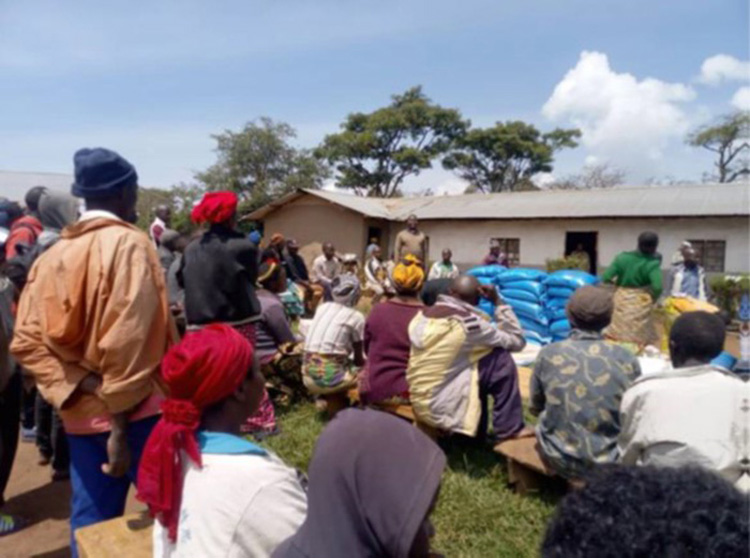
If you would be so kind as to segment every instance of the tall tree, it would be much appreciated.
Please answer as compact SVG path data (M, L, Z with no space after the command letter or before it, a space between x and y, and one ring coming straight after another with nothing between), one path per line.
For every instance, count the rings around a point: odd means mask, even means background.
M498 122L494 127L470 130L455 142L455 147L443 160L443 166L469 182L475 191L489 193L513 191L528 183L533 175L542 172L551 172L553 168L554 152L564 148L575 148L578 144L576 140L582 134L576 129L557 129L543 134L532 125L521 121L511 121L504 123Z
M290 143L296 136L296 131L287 123L274 121L266 116L256 121L250 122L239 132L228 131L212 136L217 142L218 161L207 170L196 174L196 179L210 190L224 189L234 191L241 197L243 210L251 210L296 188L318 189L329 175L328 169L322 162L315 159L309 151L295 148Z
M458 110L440 107L425 96L420 87L414 87L402 94L393 96L391 104L368 114L362 113L350 114L342 125L342 131L325 137L315 154L336 168L338 186L354 190L358 194L379 197L393 197L399 194L404 179L431 167L432 161L447 151L455 139L464 133L470 123L463 120Z
M607 163L589 165L585 166L579 174L570 175L558 181L552 182L545 189L572 190L604 189L614 187L623 183L626 173L620 169L613 167Z
M708 178L718 180L718 182L731 182L742 176L750 176L750 112L743 111L722 117L717 125L701 127L687 136L687 143L692 146L704 148L716 154L716 160L714 164L716 168L716 174L707 174Z

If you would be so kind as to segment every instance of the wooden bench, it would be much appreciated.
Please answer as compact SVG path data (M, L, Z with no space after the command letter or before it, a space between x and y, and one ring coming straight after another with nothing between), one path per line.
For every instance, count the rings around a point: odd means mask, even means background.
M519 494L525 494L531 492L537 492L544 484L558 484L565 481L543 462L537 449L537 441L535 437L509 439L494 446L494 451L504 457L507 461L508 481L511 487Z
M146 512L128 515L96 524L76 530L75 536L80 558L151 558L153 554L152 532L153 526L153 521Z

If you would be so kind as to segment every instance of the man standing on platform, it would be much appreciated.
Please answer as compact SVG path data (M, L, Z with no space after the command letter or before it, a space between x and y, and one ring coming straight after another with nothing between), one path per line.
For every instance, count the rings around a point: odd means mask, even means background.
M394 257L397 263L408 255L412 255L418 258L424 267L426 259L426 235L418 229L418 220L416 216L412 214L407 218L407 229L400 231L396 237L394 249Z
M43 397L59 411L68 436L71 464L72 503L71 518L71 549L76 558L75 529L123 515L129 485L135 482L140 454L158 417L161 398L158 375L160 362L176 333L171 320L163 272L155 250L147 236L135 227L138 178L134 167L115 152L100 148L79 150L74 156L75 170L74 196L85 198L86 210L77 223L64 229L59 240L36 260L21 296L11 350L18 362L33 375Z

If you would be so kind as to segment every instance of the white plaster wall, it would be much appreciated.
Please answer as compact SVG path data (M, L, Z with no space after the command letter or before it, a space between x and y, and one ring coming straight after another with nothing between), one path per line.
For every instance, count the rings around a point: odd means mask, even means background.
M725 272L750 272L750 219L738 217L721 218L627 219L535 220L503 221L422 221L419 226L430 238L430 260L438 259L443 248L450 247L454 254L454 261L463 266L476 265L487 254L489 239L495 237L520 238L521 265L533 267L543 267L546 259L563 256L566 232L598 232L599 269L606 267L619 252L635 249L638 234L650 229L660 235L660 251L664 256L665 267L669 266L670 258L684 239L717 240L726 240ZM404 227L404 223L391 223L392 236Z

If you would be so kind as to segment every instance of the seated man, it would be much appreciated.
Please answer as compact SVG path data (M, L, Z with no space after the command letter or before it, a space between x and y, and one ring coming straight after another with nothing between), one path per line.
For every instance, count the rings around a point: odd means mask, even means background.
M310 278L312 283L311 309L314 310L322 300L327 301L331 301L331 284L335 277L342 273L342 265L340 260L336 255L336 251L334 245L327 241L322 247L323 254L317 257L313 262Z
M485 407L487 395L491 395L494 401L492 417L494 436L497 441L532 433L524 429L517 371L509 352L523 349L525 342L520 325L510 306L503 302L494 287L481 286L475 277L462 276L454 281L448 295L440 295L435 305L424 309L418 313L409 326L411 352L407 374L411 399L415 414L425 423L438 429L474 436L479 431L484 436L484 428L479 428L482 411ZM475 307L482 295L496 305L497 326L493 324Z
M572 491L560 504L548 525L541 551L541 558L630 558L653 557L690 558L697 557L747 557L750 553L750 525L746 498L728 483L715 475L699 468L665 469L650 467L642 468L607 466L596 472L581 490Z
M171 396L164 403L162 417L154 429L145 447L138 474L138 498L147 504L156 521L154 528L154 557L240 556L269 557L280 543L294 533L303 522L306 512L306 496L295 471L285 465L274 455L239 436L241 427L258 408L263 396L263 377L259 372L252 345L242 334L227 325L215 324L187 334L179 344L171 348L163 360L161 371Z
M538 355L531 380L531 413L541 416L537 427L537 437L544 461L561 476L572 479L581 478L587 470L597 464L617 462L617 439L620 429L619 410L622 397L629 386L640 374L640 367L636 358L627 350L615 344L604 341L601 332L610 323L613 307L611 292L599 287L586 286L577 290L568 301L567 313L572 329L569 339L545 347Z
M625 393L620 412L622 424L619 445L622 464L669 466L698 465L718 473L741 488L750 487L747 463L750 458L747 441L750 431L750 384L744 382L737 376L709 363L722 351L725 339L725 327L721 317L704 312L685 313L675 321L670 333L670 352L674 369L641 378Z

